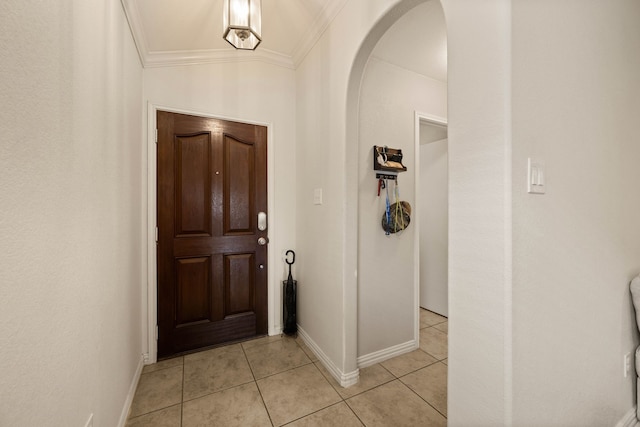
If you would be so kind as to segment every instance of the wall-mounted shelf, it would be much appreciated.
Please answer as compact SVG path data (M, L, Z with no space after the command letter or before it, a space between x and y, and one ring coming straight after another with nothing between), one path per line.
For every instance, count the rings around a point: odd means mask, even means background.
M397 180L397 174L408 170L402 163L403 154L401 149L395 149L387 147L375 146L373 148L373 168L376 172L376 179L388 179Z

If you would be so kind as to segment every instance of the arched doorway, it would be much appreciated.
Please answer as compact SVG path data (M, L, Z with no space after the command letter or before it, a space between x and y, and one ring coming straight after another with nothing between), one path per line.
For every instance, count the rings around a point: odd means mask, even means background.
M449 45L449 81L448 100L450 188L449 261L449 311L450 315L448 401L449 422L456 425L470 425L481 420L498 425L509 425L511 421L512 385L511 380L512 341L511 310L511 256L510 89L510 42L511 38L509 2L460 3L443 0ZM369 55L384 32L401 16L423 1L406 1L397 2L372 28L362 42L353 62L348 84L345 120L345 162L343 296L345 370L357 367L358 259L358 143L358 103L361 78Z
M447 107L446 58L446 29L442 7L438 1L428 1L414 7L402 16L382 35L369 57L361 80L358 106L359 138L358 206L358 367L364 367L418 349L420 335L416 323L419 318L416 294L419 277L419 235L427 229L420 226L420 197L418 181L420 175L419 150L415 143L415 116L417 111L446 120ZM375 192L379 182L372 167L373 145L390 147L402 150L404 166L408 169L383 183L381 192ZM387 201L394 203L398 199L411 205L410 225L400 233L386 234L381 226L381 216L385 214ZM439 334L441 351L437 351L438 361L446 355L446 335ZM446 178L441 187L446 191ZM446 258L442 268L447 271ZM405 40L412 40L412 44L406 44Z

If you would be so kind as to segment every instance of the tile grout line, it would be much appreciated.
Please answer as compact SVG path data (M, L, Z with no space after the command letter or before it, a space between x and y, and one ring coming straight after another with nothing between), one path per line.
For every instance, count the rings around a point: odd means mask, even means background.
M165 410L171 408L175 406L181 405L181 403L177 403L169 406L157 409L155 409L149 412L143 414L137 415L134 417L128 417L126 420L127 423L132 420L133 420L151 415Z
M269 374L263 377L259 378L258 378L254 381L262 380L268 378L287 372L306 366L307 366L314 363L315 362L306 362L302 364L291 368L288 368L282 371L279 371L275 373Z
M448 366L441 361L446 359L439 360L416 370L408 373L400 377L396 377L400 382L415 394L426 403L448 420L447 415L446 415L436 408L429 402L421 396L408 385L402 381L402 377L403 378L414 373L426 368L434 365L438 363L442 363L447 369L447 378L448 376ZM420 350L433 357L434 357L425 351Z
M329 408L341 404L339 403L344 403L354 416L364 425L366 425L362 421L348 404L346 400L347 398L343 397L338 390L331 382L322 372L321 368L318 368L317 364L322 362L318 361L312 363L313 365L320 374L323 379L328 383L339 397L340 401L317 410L295 420L292 420L289 424L294 422L298 420L309 416ZM355 396L350 396L350 398Z
M418 397L447 420L447 416L409 386L403 382L402 378L441 362L448 369L448 365L443 362L449 357L439 358L422 349L416 349L435 359L434 361L411 371L398 376L380 362L378 365L392 377L370 388L347 397L343 396L329 378L325 376L319 366L320 360L313 360L296 338L291 338L296 344L296 348L304 353L306 361L300 365L267 375L258 379L250 362L244 343L238 343L251 373L252 379L244 383L235 385L196 397L185 401L185 394L186 374L185 370L186 364L185 356L182 356L182 386L180 403L180 426L184 426L184 403L248 384L253 383L258 391L264 408L272 426L276 426L267 406L260 388L257 383L258 381L305 367L311 364L321 376L331 387L337 395L339 400L288 422L282 425L287 425L338 405L342 402L346 404L350 411L362 425L367 426L350 405L349 400L389 384L396 380ZM442 322L427 326L419 330L432 328L448 337L448 333L436 328L449 320L445 318ZM281 335L279 339L277 338L271 341L258 344L248 348L260 347L281 341L288 338ZM180 364L155 370L144 374L159 372L180 366L180 365ZM139 414L138 417L161 411L175 405L171 405L145 414Z
M356 417L360 422L362 425L366 427L366 423L362 420L354 410L349 404L350 403L345 400L345 403L349 409Z
M436 408L429 402L421 396L409 386L403 382L399 379L398 379L402 385L403 385L413 393L420 399L430 406L431 407L446 419L448 419L446 415Z
M316 370L320 375L334 391L338 397L339 401L323 407L311 412L304 415L300 417L287 422L280 427L285 426L307 417L341 403L346 403L345 399L340 394L327 378L322 374L321 370L317 367L316 362L311 361L311 362L282 372L288 372L300 368L304 366L313 365ZM299 343L296 342L301 350L302 349ZM274 374L270 376L278 375L279 374ZM352 409L349 407L350 411Z
M183 403L191 402L208 396L222 392L231 390L251 383L255 383L257 381L253 380L252 380L247 381L242 383L236 384L223 388L200 395L191 398L183 401Z
M243 354L251 372L253 378L253 382L259 394L264 408L267 415L272 426L276 426L275 425L265 401L264 402L264 397L261 390L257 383L257 381L254 373L245 350L244 346L241 345L241 347Z
M224 388L213 391L185 400L183 399L183 403L192 401L224 391L231 389L254 382L257 386L257 381L258 381L278 375L287 372L310 365L316 363L312 361L293 367L285 369L285 370L270 374L264 377L256 378L250 363L249 362L244 347L241 347L246 360L252 376L252 380L243 383L237 384Z
M339 401L309 413L293 420L289 421L286 423L281 425L280 427L283 427L310 416L320 412L327 409L338 405L342 403L347 403L343 398ZM349 406L348 404L347 404L347 408L353 412L353 411ZM355 413L353 414L359 419Z

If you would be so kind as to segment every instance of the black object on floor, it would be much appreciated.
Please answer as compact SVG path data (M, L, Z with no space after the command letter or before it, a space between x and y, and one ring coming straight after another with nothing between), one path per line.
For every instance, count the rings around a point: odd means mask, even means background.
M289 249L286 253L286 257L285 261L289 266L289 271L287 280L283 282L283 332L287 335L293 335L297 334L296 305L297 281L292 279L291 266L295 261L295 252ZM292 254L292 258L291 263L289 260L289 254Z

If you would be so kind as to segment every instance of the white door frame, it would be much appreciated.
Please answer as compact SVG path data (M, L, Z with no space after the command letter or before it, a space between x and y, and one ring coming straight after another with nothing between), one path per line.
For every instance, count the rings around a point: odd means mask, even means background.
M157 359L157 335L156 331L157 319L157 254L156 241L157 197L157 153L156 149L157 135L157 110L237 122L263 126L267 127L267 180L268 234L271 239L277 235L274 230L275 224L273 220L275 213L274 197L275 191L273 172L274 168L274 151L273 128L272 124L241 118L235 118L162 106L148 102L147 107L147 266L146 300L143 297L143 313L146 313L146 331L147 339L144 357L144 364L156 363ZM274 298L276 282L275 277L275 257L273 251L273 244L269 244L267 249L268 263L268 335L274 335L280 332L275 330L276 320L276 302Z
M446 118L441 117L417 111L414 111L414 166L415 172L414 176L415 200L412 217L415 218L414 249L414 305L415 309L414 334L415 340L419 346L420 330L420 222L419 205L418 200L421 196L420 189L420 123L425 122L443 126L448 126L448 122Z

